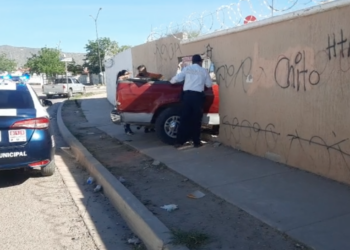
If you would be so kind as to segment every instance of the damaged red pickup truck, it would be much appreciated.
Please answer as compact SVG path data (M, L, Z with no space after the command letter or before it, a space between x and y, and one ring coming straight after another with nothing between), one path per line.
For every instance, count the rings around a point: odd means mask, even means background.
M156 133L160 140L168 144L174 144L176 139L178 126L180 121L180 113L181 105L180 100L183 87L183 83L172 84L168 81L159 80L155 81L148 79L131 78L123 81L119 81L117 85L116 106L111 112L111 119L114 123L119 124L128 123L132 125L151 127L155 128ZM219 112L219 86L214 83L212 88L204 91L206 96L204 108L203 122L202 123L204 127L212 127L220 125Z

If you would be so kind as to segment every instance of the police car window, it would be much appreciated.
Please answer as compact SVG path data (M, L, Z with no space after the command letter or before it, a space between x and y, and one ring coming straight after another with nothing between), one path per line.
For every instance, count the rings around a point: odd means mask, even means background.
M24 91L4 90L0 90L0 109L34 109L34 103L31 96L29 91Z

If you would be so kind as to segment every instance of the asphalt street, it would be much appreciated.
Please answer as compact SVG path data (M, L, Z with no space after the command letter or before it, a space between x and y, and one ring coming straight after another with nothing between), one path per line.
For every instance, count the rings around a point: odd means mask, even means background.
M56 147L56 171L54 175L49 177L42 177L39 171L0 171L0 249L12 250L70 249L88 250L99 249L132 249L126 242L128 237L132 237L132 234L121 217L114 209L102 192L93 192L94 186L86 184L86 180L90 175L76 162L59 133L56 122L56 116L59 105L64 99L59 97L50 100L55 104L48 108L54 132ZM40 87L34 87L38 95L42 95Z

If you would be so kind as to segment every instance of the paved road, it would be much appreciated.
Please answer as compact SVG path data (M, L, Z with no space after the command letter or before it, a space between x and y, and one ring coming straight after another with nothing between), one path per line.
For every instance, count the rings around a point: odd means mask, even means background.
M60 149L67 146L59 134L55 117L52 121L57 149L56 158L57 169L55 175L50 177L41 177L39 171L6 171L0 172L0 249L15 250L67 249L72 250L77 249L81 250L108 249L132 249L126 243L125 237L131 237L131 233L120 216L116 212L102 193L93 193L93 187L84 183L88 175L74 160L68 149ZM55 104L48 109L51 116L56 117L58 106L63 99L56 98L52 100ZM42 90L37 87L39 96Z

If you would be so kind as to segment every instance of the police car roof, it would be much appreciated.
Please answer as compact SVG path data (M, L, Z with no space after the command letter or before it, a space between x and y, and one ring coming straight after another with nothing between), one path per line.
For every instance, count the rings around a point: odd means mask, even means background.
M26 83L20 82L16 82L9 79L0 79L0 91L3 90L26 91L28 91L28 87Z

